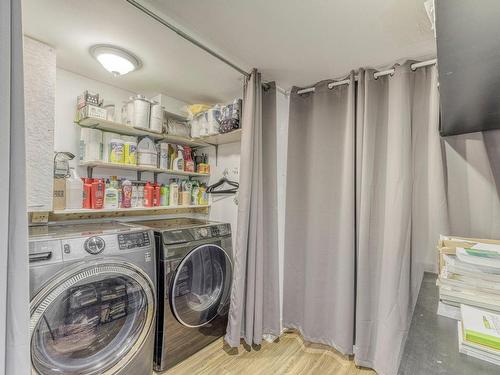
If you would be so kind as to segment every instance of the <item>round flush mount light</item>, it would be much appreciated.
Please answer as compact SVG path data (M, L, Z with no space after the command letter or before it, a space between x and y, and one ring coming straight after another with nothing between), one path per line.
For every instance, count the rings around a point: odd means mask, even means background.
M133 54L121 48L112 45L98 44L100 45L95 45L90 48L90 54L109 72L116 76L124 75L132 71L139 69L142 65L141 60Z

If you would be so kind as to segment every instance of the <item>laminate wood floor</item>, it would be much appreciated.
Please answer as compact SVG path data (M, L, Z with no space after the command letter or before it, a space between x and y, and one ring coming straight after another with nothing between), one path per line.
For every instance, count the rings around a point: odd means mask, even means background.
M215 374L220 375L232 374L243 375L270 375L295 374L346 375L374 375L374 371L367 369L357 368L352 361L327 346L305 342L300 335L293 333L284 333L278 341L273 343L264 342L259 350L253 349L249 350L242 347L238 349L231 349L226 346L221 338L161 375Z

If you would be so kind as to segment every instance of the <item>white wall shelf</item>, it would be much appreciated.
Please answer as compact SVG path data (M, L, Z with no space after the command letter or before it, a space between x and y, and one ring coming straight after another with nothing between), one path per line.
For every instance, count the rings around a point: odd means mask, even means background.
M186 145L193 147L205 147L210 145L199 140L160 133L153 132L145 129L111 121L91 117L86 117L75 124L81 125L79 126L113 132L124 135L141 136L148 136L157 140L165 140L171 143Z
M176 206L165 206L143 207L126 208L108 209L102 208L104 209L72 209L56 210L52 211L52 214L57 215L80 214L119 213L135 212L146 211L157 211L180 210L185 209L187 210L200 208L198 209L209 208L211 205L178 205Z
M169 215L189 213L202 214L207 215L210 209L210 205L180 205L176 206L167 206L145 207L128 208L108 209L75 209L55 210L48 213L48 221L52 222L74 220L82 220L106 218L115 218L139 216L165 215Z
M201 147L238 142L241 140L241 129L233 130L235 131L195 139L160 133L153 132L140 128L124 124L92 117L87 117L75 123L79 125L79 126L113 132L124 135L141 136L148 136L157 140L164 140L171 143L186 145L193 147Z
M160 173L173 175L195 177L209 177L211 174L206 174L194 172L190 172L171 170L167 170L154 167L142 166L127 164L110 163L98 160L91 161L82 161L79 165L83 167L92 168L105 168L118 169L132 171L143 172Z
M227 133L223 133L211 136L201 138L202 141L208 144L213 145L218 145L231 143L240 142L241 138L241 129L237 129Z

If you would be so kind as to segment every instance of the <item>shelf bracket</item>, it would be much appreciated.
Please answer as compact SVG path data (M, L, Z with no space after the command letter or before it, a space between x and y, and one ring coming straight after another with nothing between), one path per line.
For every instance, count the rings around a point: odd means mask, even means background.
M137 171L137 181L141 181L142 173L141 171Z
M87 177L90 178L94 178L92 177L93 175L93 168L95 167L91 166L87 166Z
M154 183L157 183L158 179L158 176L159 172L154 172L153 175Z

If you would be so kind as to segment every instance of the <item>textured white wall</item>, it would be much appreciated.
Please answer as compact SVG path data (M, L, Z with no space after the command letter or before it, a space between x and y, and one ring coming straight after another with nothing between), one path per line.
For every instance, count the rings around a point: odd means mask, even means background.
M28 211L52 211L53 181L54 120L56 75L56 53L53 48L35 40L24 37L24 71L25 105L26 144L27 188L27 199Z
M68 151L74 154L76 158L69 164L74 167L78 166L79 150L80 128L74 122L77 96L82 93L85 89L99 93L104 99L106 103L114 103L118 109L121 108L121 103L134 93L117 88L82 76L57 67L56 76L56 108L54 142L54 149L57 151ZM119 171L113 170L95 169L95 177L114 175ZM135 178L135 172L120 171L120 176L131 178ZM80 176L86 176L86 170L83 168L78 168L78 172Z
M215 151L215 147L208 147L203 149L204 152L208 153L211 164L211 175L209 180L209 184L216 183L222 177L225 169L231 172L227 179L239 181L240 154L241 142L236 142L219 146L218 151L217 163L216 165ZM234 194L228 195L210 195L212 204L209 219L211 220L230 223L232 230L233 250L235 245L237 223L238 207L234 200L236 196Z

